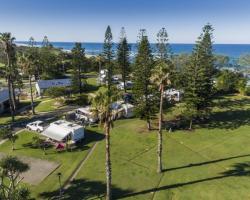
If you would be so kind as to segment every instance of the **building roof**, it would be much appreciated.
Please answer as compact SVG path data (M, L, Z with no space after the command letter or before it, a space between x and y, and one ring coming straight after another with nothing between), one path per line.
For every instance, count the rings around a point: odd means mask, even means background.
M83 128L82 126L68 122L64 120L58 120L58 121L51 123L49 127L42 132L42 136L43 135L47 137L57 141L61 141L68 135L75 130L82 128Z
M38 80L36 84L37 84L37 86L41 89L46 89L52 87L66 87L71 85L71 79L54 79L52 80Z
M8 100L9 100L9 90L6 88L0 88L0 103L2 103Z

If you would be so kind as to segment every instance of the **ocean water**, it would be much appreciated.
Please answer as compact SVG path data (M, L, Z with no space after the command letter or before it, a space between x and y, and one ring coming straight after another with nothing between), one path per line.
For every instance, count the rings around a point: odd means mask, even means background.
M246 54L250 54L250 44L214 44L213 46L215 54L225 55L230 56L228 57L236 59L238 58L242 55ZM103 43L82 43L82 44L85 49L86 54L91 55L97 55L101 53L103 48ZM173 54L187 53L191 53L194 46L194 44L180 44L172 43L174 44L170 44L171 50ZM67 51L71 50L74 46L74 42L51 42L52 45L57 48L60 48ZM136 54L137 46L134 42L130 44L131 48L131 54L132 56ZM26 45L29 43L26 41L20 41L16 42L19 45ZM36 43L37 47L42 45L41 41ZM152 49L154 52L155 48L155 44L151 44Z

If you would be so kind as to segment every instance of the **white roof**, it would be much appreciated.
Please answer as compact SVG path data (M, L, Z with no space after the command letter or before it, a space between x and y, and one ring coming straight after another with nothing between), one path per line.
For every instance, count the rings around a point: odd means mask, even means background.
M42 132L42 136L43 135L54 140L58 141L62 141L65 137L71 133L72 133L76 130L84 128L83 127L79 125L68 122L64 120L58 120L58 121L51 123L49 127Z
M55 79L51 80L38 80L36 84L37 84L40 89L46 89L52 87L61 87L59 86L64 87L71 86L71 79Z
M0 88L0 103L2 103L8 100L9 100L9 90L6 88Z
M134 108L134 105L127 103L123 104L122 103L122 107L126 109Z
M84 113L92 114L91 108L88 106L84 107L82 107L75 110L78 110Z

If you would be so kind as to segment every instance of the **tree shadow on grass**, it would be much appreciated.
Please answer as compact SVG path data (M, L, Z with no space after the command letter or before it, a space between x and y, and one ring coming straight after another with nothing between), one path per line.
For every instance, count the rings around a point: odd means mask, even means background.
M153 192L152 193L160 191L173 189L175 188L179 188L184 186L191 185L195 184L209 181L218 180L231 177L239 177L250 176L250 162L247 162L243 163L236 163L231 166L233 168L230 170L228 170L219 174L218 176L210 177L202 179L195 180L186 182L173 184L169 185L162 186L157 188L153 188L149 189L134 193L126 194L122 196L119 196L118 199L120 199L137 196L137 195L141 195Z
M242 155L235 156L224 158L209 161L198 163L190 163L190 164L178 167L176 167L165 169L162 171L165 172L172 171L182 169L193 167L201 166L205 165L210 164L221 162L234 159L246 157L250 157L250 154L246 154Z
M210 120L206 122L200 124L200 127L204 128L213 129L217 128L220 129L231 129L231 130L239 128L241 126L246 125L250 125L250 110L232 110L230 111L218 112L214 112L211 116Z
M85 129L85 138L80 142L76 143L76 148L71 149L67 150L70 152L79 151L84 151L89 149L91 147L87 146L91 143L100 141L104 139L106 137L103 134L90 130ZM24 144L22 144L22 147L24 148L20 148L16 149L19 150L27 148L35 149L39 149L40 147L35 146L32 142L28 142ZM46 154L62 153L67 152L65 151L60 151L62 152L57 151L53 145L49 145L51 146L45 147L47 148L45 149L50 151ZM52 153L51 151L54 147L55 151L56 152Z
M222 98L216 98L216 101L214 101L213 106L217 106L216 107L225 109L225 108L229 109L233 107L234 108L241 108L247 105L249 105L250 107L250 98L234 99L229 99L221 97Z
M77 200L90 199L88 198L95 199L103 199L105 196L106 188L106 184L102 182L98 181L93 181L85 179L79 179L72 181L70 186L66 189L63 192L63 200ZM55 190L57 191L48 192L44 192L39 195L43 199L54 200L58 200L59 198L59 190ZM112 189L113 199L117 199L118 196L120 196L133 192L132 190L124 190L119 188L115 186L112 186Z

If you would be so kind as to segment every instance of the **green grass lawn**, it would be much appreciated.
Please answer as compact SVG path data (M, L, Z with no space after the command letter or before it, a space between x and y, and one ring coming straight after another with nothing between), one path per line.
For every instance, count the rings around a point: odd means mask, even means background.
M164 145L163 155L164 171L161 175L156 173L157 159L156 155L157 149L157 131L148 132L144 121L137 119L117 120L111 133L112 179L114 199L136 199L141 200L152 199L156 200L181 199L189 200L198 199L212 200L217 199L249 199L250 176L250 98L237 96L224 96L216 99L214 103L215 107L211 116L210 121L196 126L195 131L179 130L175 130L171 133L164 131L163 141ZM17 150L13 154L31 156L56 161L62 163L61 167L47 178L37 187L31 187L33 196L43 199L49 199L58 194L58 186L56 173L60 171L64 174L64 181L77 165L80 159L86 156L88 149L94 142L102 138L102 130L98 128L91 128L87 137L86 148L78 152L69 152L61 154L54 153L44 156L41 150L37 149L24 148L23 145L32 139L32 133L25 132L20 135L20 139L17 142ZM94 199L104 199L105 189L105 140L100 140L92 154L68 189L65 192L65 199L69 200ZM171 119L180 114L182 109L182 104L170 109L169 108L166 114L167 119ZM0 147L0 152L10 152L10 143L6 143ZM92 139L98 137L99 139Z
M135 119L123 120L117 121L111 135L112 166L113 180L112 178L114 199L153 199L157 200L178 199L249 199L250 173L250 99L239 97L225 97L215 102L216 107L212 116L210 123L200 125L193 131L178 130L171 133L164 132L164 152L163 156L164 166L164 171L161 175L156 173L156 165L157 137L156 132L150 132L145 131L145 122ZM104 199L105 189L105 141L101 141L87 162L78 175L77 179L73 182L72 186L65 191L66 195L65 199ZM47 197L53 194L48 193Z
M79 145L79 147L71 152L59 152L61 153L56 152L54 148L51 148L46 151L48 155L44 155L42 150L33 148L29 145L36 133L33 133L28 131L24 131L19 134L19 138L16 142L15 147L16 149L13 153L11 150L11 145L9 141L0 146L0 152L3 152L7 154L14 155L30 156L31 157L43 159L60 163L60 167L56 170L37 186L28 186L31 190L32 196L38 199L44 199L43 195L45 195L41 193L57 190L59 186L58 183L58 178L56 174L61 171L62 175L62 182L65 182L67 179L77 167L82 159L87 155L87 153L94 143L102 138L102 135L91 131L87 131L86 138L83 143Z
M38 112L48 112L56 110L56 109L60 107L56 105L57 99L44 98L42 99L38 99L36 100L37 106L36 104L35 111Z

